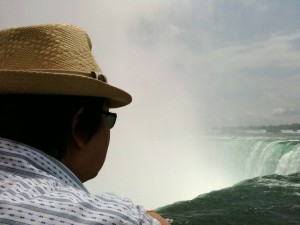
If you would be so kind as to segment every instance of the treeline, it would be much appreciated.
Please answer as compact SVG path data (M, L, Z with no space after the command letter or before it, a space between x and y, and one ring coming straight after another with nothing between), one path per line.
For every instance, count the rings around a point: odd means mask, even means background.
M300 124L298 123L292 123L294 124L289 124L275 125L271 125L253 126L247 126L229 127L223 127L222 130L228 130L226 131L235 130L265 130L268 132L279 132L283 130L289 130L296 131L300 130Z

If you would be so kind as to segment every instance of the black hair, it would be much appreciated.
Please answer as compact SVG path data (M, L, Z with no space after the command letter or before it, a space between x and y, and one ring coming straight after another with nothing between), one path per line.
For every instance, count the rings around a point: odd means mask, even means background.
M79 116L75 132L83 137L85 141L89 141L102 125L102 114L104 99L97 97L74 96L56 95L42 95L20 94L0 94L0 137L14 140L36 148L60 160L64 157L68 149L74 142L72 131L72 122L75 115L82 107L83 111Z

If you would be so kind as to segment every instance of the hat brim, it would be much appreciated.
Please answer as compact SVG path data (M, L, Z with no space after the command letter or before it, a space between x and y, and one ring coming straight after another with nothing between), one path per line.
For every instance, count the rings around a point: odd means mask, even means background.
M0 70L0 94L37 94L60 95L88 96L104 98L108 100L110 108L116 108L124 106L128 104L132 101L132 97L126 92L120 89L98 80L84 76L59 73L24 71Z

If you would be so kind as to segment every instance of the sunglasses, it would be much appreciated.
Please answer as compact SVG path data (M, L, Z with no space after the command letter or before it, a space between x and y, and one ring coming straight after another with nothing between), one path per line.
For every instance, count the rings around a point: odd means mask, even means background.
M117 117L117 114L115 113L113 113L106 111L101 112L105 115L107 122L108 125L110 129L114 127Z

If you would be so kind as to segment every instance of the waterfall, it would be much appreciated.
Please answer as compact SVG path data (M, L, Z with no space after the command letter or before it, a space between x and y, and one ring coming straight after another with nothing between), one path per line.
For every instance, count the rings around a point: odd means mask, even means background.
M272 174L286 175L300 171L300 140L290 139L286 137L263 137L259 136L255 137L230 137L220 137L214 140L216 144L213 146L215 154L213 157L218 158L217 163L221 164L229 173L235 173L239 180Z
M280 159L277 165L275 172L277 174L286 175L300 171L300 146L298 145L296 146L298 147L289 152L283 155Z
M292 141L271 140L263 142L258 140L256 148L253 148L248 159L247 160L245 170L245 177L252 177L273 174L287 175L296 172L300 171L300 146L299 141Z

